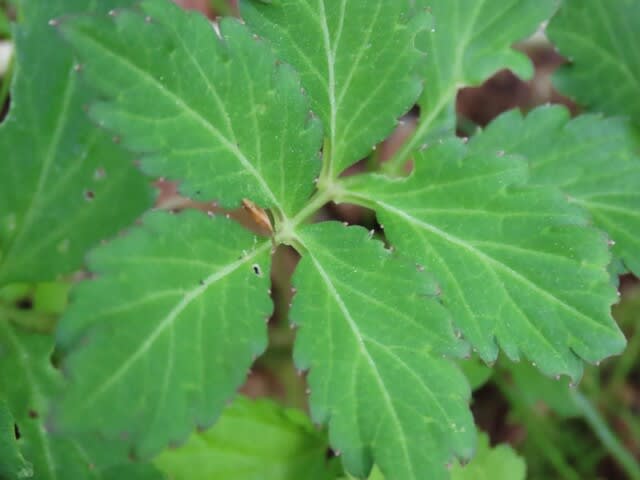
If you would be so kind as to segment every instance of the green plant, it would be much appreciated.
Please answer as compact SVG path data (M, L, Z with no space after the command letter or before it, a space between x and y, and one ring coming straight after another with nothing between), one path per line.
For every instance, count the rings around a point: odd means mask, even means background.
M387 480L450 478L473 478L474 472L508 463L505 479L524 476L522 462L507 449L488 451L487 438L479 437L483 453L468 471L453 464L472 457L478 437L468 405L472 390L458 363L473 352L491 366L501 352L511 360L529 362L547 376L580 381L584 366L622 352L627 342L611 314L619 272L640 273L640 160L638 156L640 61L617 43L638 44L640 7L632 1L566 0L551 23L549 37L577 63L562 72L560 85L587 107L627 119L588 114L572 119L563 107L541 107L526 115L506 113L468 141L456 137L455 100L459 87L475 85L505 67L526 78L533 73L529 59L510 47L553 16L558 6L554 0L284 0L240 2L244 22L224 17L215 28L200 14L186 12L166 0L47 0L23 0L14 34L17 52L9 115L0 128L0 281L6 305L18 305L32 284L59 279L81 269L86 254L89 275L73 287L69 307L0 310L0 396L4 443L12 415L20 430L20 448L6 457L16 469L34 468L38 478L157 478L166 473L174 478L300 478L311 464L310 478L367 477L374 463ZM295 292L289 318L296 330L295 366L308 373L310 419L327 427L326 437L301 415L245 400L223 410L267 345L267 325L273 307L270 297L271 255L280 244L294 248L302 256L292 279ZM176 181L181 195L202 203L204 211L154 211L133 222L154 204L147 177ZM379 229L310 220L327 202L359 204L376 212ZM376 149L416 102L422 112L415 132L387 162L376 163ZM248 200L267 212L270 234L263 237L238 225L227 212ZM256 466L220 446L241 428L237 450L255 449L270 467L257 477ZM614 73L584 70L581 61L600 54ZM221 422L179 450L159 453L184 442L194 429L208 430L225 410ZM65 310L55 329L55 370L52 365L53 336L28 332L54 329L50 316ZM341 174L367 156L371 172L349 176ZM603 82L618 86L621 93L602 99ZM287 453L259 443L271 434ZM621 462L632 476L639 471L628 455ZM607 24L586 13L601 8ZM208 468L192 468L203 455ZM615 441L609 449L626 455ZM328 443L335 456L324 459Z

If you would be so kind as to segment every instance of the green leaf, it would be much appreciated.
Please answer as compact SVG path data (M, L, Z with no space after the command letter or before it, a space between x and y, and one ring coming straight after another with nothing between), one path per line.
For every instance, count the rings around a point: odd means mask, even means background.
M203 433L194 434L185 445L175 450L165 451L153 462L174 480L207 480L211 479L242 480L327 480L336 478L336 472L331 469L326 456L328 446L325 435L316 430L305 414L297 410L283 408L268 400L253 401L239 396L231 406L227 407L214 427Z
M596 226L606 231L616 243L612 250L632 272L640 275L640 167L640 145L633 129L621 119L606 119L596 115L584 115L572 120L568 111L562 107L542 107L532 112L525 118L517 111L508 112L497 119L481 134L474 137L472 141L474 148L494 153L498 148L511 153L524 155L530 161L531 173L530 184L550 185L560 187L569 197L570 202L588 209Z
M181 181L180 190L183 194L200 199L218 198L225 206L235 206L242 198L250 198L256 203L288 215L296 212L314 190L313 181L320 167L318 153L321 143L321 124L310 115L307 101L300 91L299 79L291 68L277 61L266 44L254 38L237 19L225 18L219 23L220 38L205 17L196 12L186 12L167 0L145 0L134 10L117 10L110 16L79 17L61 22L61 30L81 59L84 75L107 101L93 105L90 112L96 121L117 133L128 148L143 154L142 168L147 173Z
M9 37L11 34L11 27L10 22L5 11L2 9L2 5L0 5L0 37Z
M377 467L374 467L374 468L369 478L369 480L384 480L384 477L380 471Z
M376 144L386 138L396 126L398 118L412 107L422 90L418 69L425 55L414 47L414 41L418 32L430 26L429 17L424 14L412 15L409 0L330 1L324 0L281 0L269 4L253 0L242 2L242 14L253 30L269 39L280 57L293 65L300 73L305 88L310 96L312 107L322 120L326 133L324 160L325 175L332 179L346 168L369 154Z
M527 187L527 166L525 162L499 153L476 152L457 140L451 140L417 153L415 172L407 179L393 180L378 175L348 179L343 200L367 205L375 209L389 241L402 252L411 252L442 284L442 302L451 310L455 323L485 361L492 362L497 358L499 346L512 360L526 356L548 375L567 374L575 380L580 377L583 367L581 359L594 363L623 349L626 341L611 316L610 307L618 298L606 269L610 258L606 238L599 232L585 226L587 221L581 210L566 203L559 191L546 187Z
M69 289L71 285L68 283L57 282L57 283L48 282L35 285L33 296L33 309L40 312L59 315L63 313L67 305Z
M422 73L426 82L424 91L419 101L421 116L417 131L402 149L400 156L407 157L429 136L439 134L444 130L453 131L455 127L455 102L458 90L463 87L478 85L501 69L510 69L516 74L527 79L533 75L533 66L526 55L511 48L512 44L534 33L543 21L549 18L556 7L557 0L416 0L419 8L427 8L433 14L435 22L432 30L418 38L419 48L429 53Z
M100 8L88 0L48 0L44 2L24 1L21 10L24 19L15 32L17 65L12 94L11 112L0 128L0 270L0 285L12 282L49 280L63 274L68 274L81 267L85 251L102 239L111 236L130 223L152 204L151 191L144 177L135 170L128 155L103 132L91 124L83 108L91 94L83 85L75 72L71 53L48 23L53 16L76 11L106 11L107 7L128 2L124 0L100 2Z
M155 480L161 477L153 467L145 464L134 464L127 460L126 446L118 442L108 443L92 435L79 438L53 437L44 427L42 415L50 398L62 388L62 378L49 361L53 348L52 338L48 336L27 334L14 327L4 318L0 318L0 398L6 401L15 418L20 433L19 448L29 463L23 467L25 475L14 478L35 478L42 480L63 478L73 480L115 480L121 478L130 478Z
M374 466L373 470L372 470L370 476L369 474L368 480L385 480L383 475L377 467L378 466ZM356 478L351 476L347 476L349 477L344 477L339 480L356 480Z
M478 434L478 447L474 457L470 463L464 466L457 463L451 468L450 480L477 480L481 479L504 480L525 480L526 476L526 463L509 445L500 445L494 448L490 448L488 436L484 433ZM390 480L391 477L386 477L375 467L368 479L369 480Z
M33 285L25 284L11 284L0 289L0 316L29 332L50 333L54 330L58 317L66 307L70 283L42 283Z
M10 411L6 402L0 398L0 478L5 479L24 478L33 477L32 466L26 462L19 450L18 443L15 434L15 425L13 416Z
M489 444L489 437L485 434L479 434L478 449L475 456L471 462L466 466L454 465L451 472L451 480L476 480L481 479L504 480L525 480L526 476L526 463L509 445L501 445L491 448Z
M199 211L187 211L179 215L158 212L145 216L143 226L131 230L128 235L93 251L88 265L97 278L81 283L72 293L73 300L59 326L58 343L67 355L63 364L70 381L52 416L52 425L62 431L99 431L110 437L126 438L136 456L146 457L156 453L168 444L183 441L195 427L206 428L214 422L224 405L244 379L254 357L264 350L266 342L265 320L273 309L269 298L269 241L259 241L250 233L226 218L208 217Z
M564 93L576 99L576 101L588 109L615 115L622 114L630 116L636 124L640 126L640 100L638 96L640 89L640 3L635 0L565 0L547 30L549 37L563 55L569 58L571 64L560 69L555 77L555 84Z
M29 300L33 311L39 313L61 315L67 305L70 283L64 282L44 282L36 284L11 284L4 287L0 288L0 306L4 305L13 306L25 299Z
M460 368L468 380L471 387L474 391L485 385L491 377L493 373L493 369L482 362L477 357L473 357L468 359L464 359L458 362Z
M347 228L331 221L310 226L298 233L305 252L292 281L298 290L291 312L291 321L299 326L294 355L297 368L311 370L308 377L312 417L317 422L328 422L331 445L341 453L345 467L353 475L365 477L374 461L390 480L438 479L447 478L445 466L454 456L469 457L475 437L474 425L467 405L470 393L466 380L455 364L442 356L465 354L467 347L456 339L447 313L439 304L437 287L428 275L415 265L400 260L360 227Z

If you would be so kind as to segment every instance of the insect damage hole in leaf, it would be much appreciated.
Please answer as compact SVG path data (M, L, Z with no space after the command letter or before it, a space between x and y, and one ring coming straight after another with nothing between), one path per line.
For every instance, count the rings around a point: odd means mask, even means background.
M261 277L262 275L262 271L259 265L258 264L254 264L252 267L253 271L254 272L256 276Z

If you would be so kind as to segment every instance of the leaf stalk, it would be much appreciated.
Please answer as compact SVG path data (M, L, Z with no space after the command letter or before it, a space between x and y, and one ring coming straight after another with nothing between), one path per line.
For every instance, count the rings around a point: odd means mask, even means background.
M410 159L411 155L416 151L424 141L431 129L435 120L442 114L457 93L458 87L455 85L441 96L440 99L433 109L432 108L426 116L421 117L417 127L411 135L388 161L383 164L382 168L384 173L392 176L396 176L401 174L406 164Z

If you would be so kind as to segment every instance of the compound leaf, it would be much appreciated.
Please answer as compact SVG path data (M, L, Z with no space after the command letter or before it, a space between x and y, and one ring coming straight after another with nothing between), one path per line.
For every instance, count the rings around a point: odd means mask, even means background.
M442 302L451 310L455 323L485 361L495 361L500 346L512 360L525 355L548 375L567 374L575 380L580 377L583 367L581 359L594 363L624 349L625 339L611 316L610 307L618 298L606 269L610 259L606 237L599 232L585 226L587 221L581 209L569 205L557 190L546 187L527 187L527 162L499 153L476 152L457 140L450 140L417 154L416 169L410 177L398 181L379 176L353 177L345 186L352 192L344 194L344 200L361 203L376 209L389 241L402 252L411 252L442 283Z
M143 175L136 171L129 156L103 132L91 124L83 108L91 94L74 72L73 58L65 44L48 24L53 16L71 12L106 11L107 7L132 2L124 0L101 2L85 0L49 0L45 2L23 2L21 9L23 20L15 29L16 55L16 68L9 115L0 129L0 285L11 282L49 280L80 268L87 249L129 224L153 203L151 191Z
M210 426L245 377L254 357L262 352L266 343L265 319L272 309L268 293L270 241L257 241L252 234L226 218L209 217L198 211L188 211L179 215L157 212L145 217L143 226L132 230L128 235L94 251L88 265L97 278L81 283L74 291L75 299L61 320L58 331L59 344L66 354L63 365L70 382L52 414L52 425L62 431L100 431L108 437L126 438L135 454L144 457L156 453L171 442L181 442L195 426L203 428Z
M475 136L472 141L474 149L495 153L497 147L511 153L524 155L529 161L531 169L530 184L550 185L557 186L569 196L570 202L580 205L588 210L596 226L606 231L615 242L613 251L635 275L640 275L640 153L640 144L632 127L622 119L605 118L595 115L584 115L572 120L567 110L562 107L542 107L532 112L525 118L517 111L509 112L496 119L482 134Z
M288 215L294 213L314 190L313 181L320 167L318 154L321 143L321 123L310 116L307 102L300 91L299 79L291 68L276 61L267 44L253 38L247 29L237 19L225 18L219 24L219 37L209 21L199 13L185 11L167 0L144 0L133 10L114 10L110 16L78 17L62 21L60 28L81 59L83 76L109 101L93 104L90 114L101 124L115 131L127 147L144 155L140 165L146 173L182 181L179 191L188 196L201 199L217 198L226 206L235 206L242 198L250 198L256 203Z
M410 0L329 1L325 0L281 0L275 3L246 0L242 4L242 14L253 30L269 39L280 57L295 66L310 97L313 110L321 117L326 133L324 168L327 175L333 177L352 164L369 154L377 143L385 139L397 124L398 118L411 108L420 94L422 87L418 70L425 56L414 46L416 34L430 26L430 18L423 12L413 15Z
M53 350L52 337L42 335L28 334L11 325L5 318L0 317L0 398L6 402L18 426L20 438L17 443L26 461L17 475L8 478L36 478L40 480L51 480L62 478L73 480L115 480L121 478L133 478L145 480L152 480L163 478L150 464L131 463L127 458L126 446L108 442L93 436L78 438L52 436L44 427L42 415L50 398L62 389L63 383L60 373L54 369L49 360ZM0 463L7 457L1 457Z
M153 462L174 480L207 480L211 479L240 480L329 480L336 478L336 474L326 456L328 446L326 436L315 428L305 414L297 410L283 408L268 400L251 400L239 396L231 406L227 407L214 427L203 433L194 434L185 445L175 450L165 451Z
M572 97L588 109L615 115L622 114L630 116L636 124L640 126L640 101L638 97L640 90L640 3L635 0L565 0L546 31L550 38L562 54L570 59L571 64L560 69L555 75L555 84L564 93Z
M465 466L454 465L451 471L451 480L475 480L482 479L505 480L526 480L526 462L508 445L501 445L491 448L487 434L483 433L479 435L478 444L478 448L472 461Z
M424 68L425 88L419 103L421 110L419 129L404 149L410 153L429 135L437 134L443 129L453 131L455 124L455 99L459 88L477 85L501 69L509 68L520 76L528 79L533 73L533 67L526 55L512 49L512 44L532 34L554 11L557 0L417 0L417 5L432 12L434 19L434 28L419 38L419 48L429 53Z
M439 479L448 477L445 465L455 456L467 457L473 449L475 430L468 406L470 392L466 379L453 362L443 356L464 354L468 348L455 337L447 311L439 304L437 287L423 269L397 258L360 227L346 228L333 222L312 225L298 233L305 252L293 279L298 290L291 312L291 321L300 326L293 354L298 368L309 369L310 403L313 420L329 423L330 444L340 452L346 469L353 475L365 478L375 461L389 480Z

